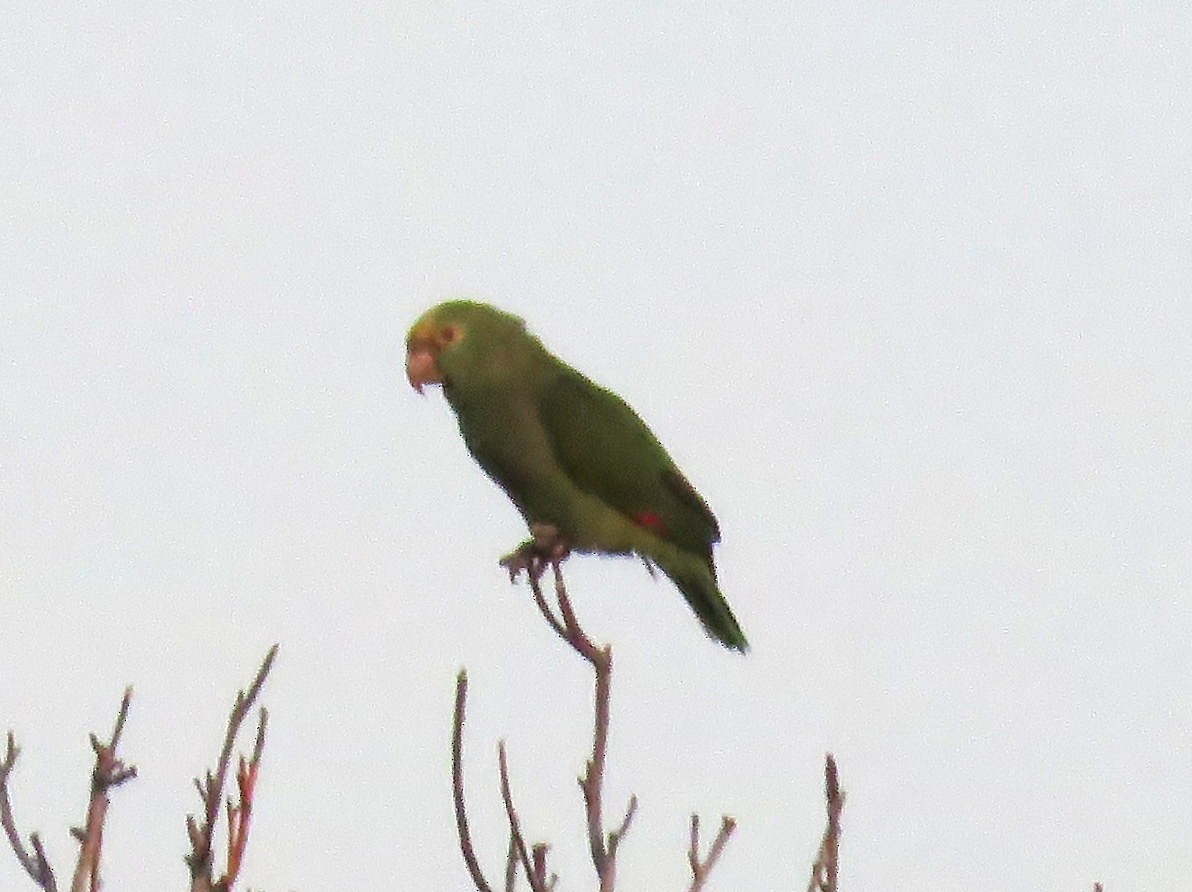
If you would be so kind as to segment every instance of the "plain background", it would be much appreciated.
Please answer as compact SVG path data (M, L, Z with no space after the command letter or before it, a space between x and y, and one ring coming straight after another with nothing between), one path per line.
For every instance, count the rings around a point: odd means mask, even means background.
M495 740L508 737L516 793L528 833L550 839L563 891L590 887L576 778L589 744L589 680L495 563L524 533L514 509L469 460L441 395L419 400L402 379L404 331L427 305L463 293L519 312L554 351L630 400L720 516L722 584L755 647L744 660L706 641L675 590L631 560L574 559L566 569L581 618L617 655L608 811L636 792L642 807L621 858L624 889L684 889L687 815L741 821L711 889L802 889L823 826L822 755L836 753L847 793L842 888L1004 890L1179 890L1192 872L1191 648L1192 350L1192 15L1185 4L694 4L9 2L0 11L0 715L24 749L11 785L21 828L41 830L65 882L91 770L86 731L107 733L124 685L137 688L123 748L142 776L115 793L104 855L108 890L184 888L185 813L199 806L189 779L214 761L229 703L274 640L283 649L263 700L273 709L245 889L469 888L454 842L447 763L453 678L461 664L472 674L467 777L479 847L495 879L505 847L495 773ZM0 886L29 888L14 859L0 851Z

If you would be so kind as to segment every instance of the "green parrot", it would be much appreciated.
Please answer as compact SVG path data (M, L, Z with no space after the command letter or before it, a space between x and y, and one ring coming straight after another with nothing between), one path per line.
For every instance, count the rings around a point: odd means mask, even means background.
M441 384L469 451L487 474L505 491L532 529L550 527L574 551L637 555L659 568L676 584L709 635L729 647L745 653L749 644L717 584L711 546L719 540L719 526L711 511L640 417L619 396L599 386L547 350L518 317L483 303L454 299L431 308L414 323L407 337L406 373L411 386L421 393L425 384Z

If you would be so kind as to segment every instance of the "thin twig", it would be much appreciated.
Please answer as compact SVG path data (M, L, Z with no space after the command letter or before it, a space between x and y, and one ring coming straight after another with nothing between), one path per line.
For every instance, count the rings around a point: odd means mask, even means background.
M549 847L546 843L536 843L531 847L530 857L533 877L530 881L532 888L540 888L549 892L554 889L558 878L556 874L548 873L547 858ZM516 892L517 869L521 864L518 832L511 827L509 844L506 857L505 884L505 892Z
M241 760L241 770L237 777L241 800L237 807L228 802L229 820L229 868L217 882L213 880L213 841L215 825L223 799L223 792L235 742L244 721L256 700L271 669L278 650L276 643L269 650L248 689L239 691L229 717L215 775L208 771L202 782L196 778L194 782L204 806L204 817L201 825L192 814L187 816L187 829L192 851L185 858L191 872L193 892L230 892L239 872L247 840L248 823L267 722L267 711L261 710L252 761L246 765Z
M572 643L568 636L568 632L560 621L554 614L543 594L537 577L532 575L529 577L531 590L535 603L540 612L554 632L568 644Z
M519 861L517 842L511 831L506 860L505 883L505 892L515 892L516 885L517 869Z
M525 842L513 801L509 776L505 744L502 739L498 745L498 757L501 793L509 825L510 835L517 850L518 857L524 874L527 878L533 892L545 892L545 885L540 881Z
M21 750L16 744L13 733L9 731L7 735L7 744L5 756L0 763L0 819L12 849L20 864L32 880L45 892L56 892L57 888L55 875L46 857L39 835L35 832L30 835L31 853L24 845L16 826L9 793L9 779Z
M239 793L239 805L234 805L230 797L226 804L228 831L226 872L217 885L225 889L232 889L239 875L247 848L260 762L268 720L268 710L262 706L259 714L257 735L251 759L239 758L236 780Z
M808 892L838 892L838 860L840 832L840 818L845 798L844 792L840 789L837 768L834 757L828 753L825 762L825 794L827 810L827 823L816 860L812 868Z
M558 877L552 873L548 875L547 864L547 857L549 850L548 844L539 842L533 845L531 854L535 881L545 892L550 892L554 887Z
M457 676L453 725L452 750L452 766L453 794L458 838L461 852L474 886L478 892L493 892L484 876L474 850L467 818L463 781L462 759L463 751L462 744L466 705L467 687L467 674L465 669L461 669ZM515 843L511 839L511 847Z

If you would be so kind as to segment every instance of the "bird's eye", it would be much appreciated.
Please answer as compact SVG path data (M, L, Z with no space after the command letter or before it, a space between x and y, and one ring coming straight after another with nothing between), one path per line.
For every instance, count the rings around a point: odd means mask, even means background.
M441 331L441 339L444 344L450 344L457 340L459 335L459 331L457 327L453 325L447 325Z

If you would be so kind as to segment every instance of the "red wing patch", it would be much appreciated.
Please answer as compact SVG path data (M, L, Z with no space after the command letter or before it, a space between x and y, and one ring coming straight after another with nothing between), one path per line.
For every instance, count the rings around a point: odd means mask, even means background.
M632 520L638 525L654 533L659 536L665 537L667 534L667 528L665 523L661 516L652 512L641 512L632 516Z

